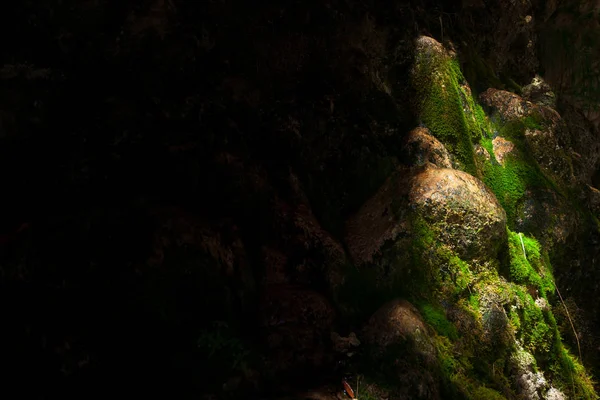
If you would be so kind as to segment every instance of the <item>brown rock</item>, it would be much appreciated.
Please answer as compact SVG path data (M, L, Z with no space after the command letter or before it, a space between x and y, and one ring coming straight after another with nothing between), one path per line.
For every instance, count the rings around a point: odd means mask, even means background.
M403 151L406 155L411 165L421 166L430 163L442 168L452 168L450 156L444 145L436 138L432 135L430 131L426 128L419 127L412 130L407 136L404 142Z
M573 210L567 199L552 190L545 189L527 190L524 197L525 199L519 208L515 227L518 232L533 232L543 246L549 248L555 245L563 245L567 243L578 230L580 222L576 211Z
M493 146L494 154L498 162L502 165L504 164L503 162L506 155L511 153L511 152L515 151L515 147L513 143L499 136L494 138L492 142Z
M494 257L505 238L506 215L493 193L478 179L462 171L446 169L426 168L412 178L409 199L411 205L416 211L421 216L433 226L439 240L457 252L460 257L466 260Z
M522 118L528 115L531 109L536 106L532 103L515 94L507 91L490 88L480 95L480 99L482 103L500 114L504 120L508 121Z
M438 240L457 252L462 259L493 258L505 238L506 215L493 193L478 179L462 171L428 166L417 170L399 170L393 177L389 178L379 191L347 223L347 244L353 258L358 264L372 262L386 241L392 241L401 235L407 235L411 230L409 217L415 213L425 219L434 229Z
M596 188L589 185L587 185L587 191L588 205L590 209L596 216L600 216L600 190L596 189Z
M525 140L533 156L536 160L541 168L550 178L555 180L559 185L571 186L574 182L573 168L571 159L566 150L561 144L557 132L558 126L553 126L542 129L527 129L525 132Z
M452 57L456 54L450 50L446 49L442 44L433 38L428 36L420 36L416 41L416 53L426 57L430 59L437 59L440 57Z
M556 106L556 98L551 88L540 76L536 75L530 84L526 86L522 89L523 98L537 104L553 108L557 107Z

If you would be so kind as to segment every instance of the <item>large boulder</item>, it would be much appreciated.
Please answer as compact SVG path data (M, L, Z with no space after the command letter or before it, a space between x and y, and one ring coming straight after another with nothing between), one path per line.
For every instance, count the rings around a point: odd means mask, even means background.
M410 203L417 213L430 223L437 235L437 239L451 248L463 259L468 260L494 258L505 238L506 215L493 193L478 179L462 171L448 169L426 168L413 176L409 195Z
M407 235L411 232L410 219L415 215L421 217L431 225L437 240L457 252L460 257L466 260L494 258L505 238L506 215L493 193L478 179L462 171L436 167L429 165L419 169L400 170L386 182L374 196L348 221L346 238L351 255L358 264L372 262L385 243Z

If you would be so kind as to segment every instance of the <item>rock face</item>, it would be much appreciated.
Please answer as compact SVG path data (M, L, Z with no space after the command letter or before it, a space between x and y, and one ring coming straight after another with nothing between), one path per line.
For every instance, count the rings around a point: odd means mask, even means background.
M517 230L523 232L535 232L540 241L550 248L556 245L564 245L570 240L577 231L579 222L577 214L570 208L566 200L559 194L553 191L545 189L533 189L526 192L525 199L520 206L519 211L515 224Z

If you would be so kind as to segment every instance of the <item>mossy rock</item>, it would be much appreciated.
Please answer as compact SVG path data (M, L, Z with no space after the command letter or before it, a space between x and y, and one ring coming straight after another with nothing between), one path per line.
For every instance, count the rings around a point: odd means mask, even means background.
M466 173L456 170L432 168L425 168L413 177L409 196L411 205L420 216L431 225L437 239L456 252L459 257L464 260L470 260L479 259L483 260L495 258L499 249L505 238L504 227L506 223L506 215L493 193L478 179Z
M462 87L467 84L462 74L455 54L447 49L433 38L422 36L417 39L415 61L412 71L412 86L416 93L416 97L413 103L415 112L424 126L428 128L436 138L444 144L452 156L455 167L477 176L478 172L475 164L473 150L473 142L478 140L480 133L479 129L474 129L465 111L470 105Z
M533 168L539 168L548 179L560 187L570 187L575 183L573 164L569 151L569 140L566 125L559 115L554 109L528 101L515 94L502 90L488 89L480 97L481 101L491 111L497 122L499 134L506 139L522 142L521 151L531 155L531 160L527 160Z

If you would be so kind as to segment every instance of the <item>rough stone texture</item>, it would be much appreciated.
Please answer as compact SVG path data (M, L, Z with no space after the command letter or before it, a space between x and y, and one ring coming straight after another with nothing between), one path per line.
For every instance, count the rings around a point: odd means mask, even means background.
M430 163L442 168L452 168L450 156L446 148L439 140L435 138L427 128L417 128L408 133L404 143L403 150L410 165L421 166Z
M514 342L514 336L510 330L508 317L505 310L506 300L498 292L497 286L491 285L480 287L480 308L482 316L483 339L485 343L496 351L507 348Z
M481 181L462 171L427 166L416 170L402 170L388 180L382 187L348 222L346 239L350 253L355 261L359 263L371 262L386 241L392 241L400 235L410 232L409 216L413 213L422 217L434 227L438 240L447 245L465 259L472 259L494 257L505 238L506 215L494 195Z
M416 345L430 357L435 357L433 345L429 338L428 329L419 312L412 304L405 300L401 299L397 299L387 303L380 308L369 320L363 331L363 336L366 343L384 349L390 345L410 339L414 341Z
M594 176L600 165L600 131L588 120L584 114L571 105L565 104L561 104L561 115L566 124L570 139L571 149L571 154L575 175L580 182L589 183L593 181Z
M397 167L404 134L417 125L410 111L415 99L407 82L415 45L432 59L454 44L479 52L499 70L530 79L535 41L530 3L509 0L390 3L344 1L255 3L244 1L196 1L70 2L52 0L39 2L13 2L0 13L4 60L11 63L0 67L0 168L4 194L0 221L33 226L10 244L0 235L2 303L13 315L3 321L4 345L20 351L2 361L24 379L15 384L25 397L61 397L66 386L81 394L89 387L103 388L110 396L122 382L139 397L164 391L171 397L219 398L224 397L254 397L254 378L241 379L252 367L215 366L229 358L221 354L208 360L196 342L199 332L227 319L236 343L263 339L268 351L252 355L269 366L263 372L284 387L305 377L309 383L331 369L327 354L332 307L324 297L344 282L341 266L349 263L339 242L347 217L356 213ZM384 244L408 233L407 215L433 207L438 239L453 243L470 256L476 235L468 230L485 220L474 210L444 211L449 199L464 198L464 188L448 194L440 187L422 203L408 203L413 173L400 172L387 183L389 189L350 222L348 241L358 262L371 261ZM421 397L436 397L426 390L432 379L405 361L402 380ZM597 165L591 130L576 144L585 176L592 178ZM587 284L583 299L598 291L592 268L564 269L573 279L573 290ZM482 246L492 254L487 229L481 230ZM414 41L423 31L432 37ZM258 314L257 297L266 308ZM306 375L293 370L304 364ZM278 368L293 372L283 378ZM118 377L107 385L106 375ZM597 123L597 112L587 116ZM152 206L136 204L140 198Z
M481 94L480 97L482 104L489 107L494 111L498 112L501 117L505 120L508 121L516 119L520 119L528 115L532 109L536 107L533 103L523 99L518 95L507 91L490 88Z
M512 376L516 384L519 395L528 400L539 400L543 398L542 394L545 393L548 388L548 384L542 372L534 372L534 367L535 359L531 354L517 348L517 351L511 356L510 361L512 371Z
M594 187L587 185L587 199L590 210L597 216L599 216L600 214L600 190L599 190Z
M351 355L361 343L354 332L351 332L348 337L344 337L340 336L337 332L331 332L330 338L333 344L333 348L336 352L343 353L347 355Z
M411 206L415 208L417 213L434 226L439 240L457 252L461 258L468 260L493 258L505 239L506 215L493 193L479 180L468 174L461 171L446 169L427 168L411 178L411 186L409 197Z
M419 36L416 41L415 49L416 53L423 57L425 62L431 61L450 58L456 55L456 54L452 49L448 49L434 38L427 36Z
M461 2L464 6L464 17L483 34L478 36L470 46L476 46L477 50L488 59L495 71L509 72L519 82L528 82L534 75L538 67L538 61L536 52L538 36L536 32L536 15L532 14L532 1L514 1L508 0L474 1Z
M561 143L555 129L551 128L547 128L542 130L534 129L527 129L525 132L525 140L534 158L545 173L563 187L574 185L575 181L571 159L568 155L567 150Z
M516 151L515 147L513 143L505 139L500 136L497 137L492 140L494 154L497 161L502 165L505 157L507 155Z
M566 400L566 398L564 394L559 390L553 387L551 387L546 394L546 400Z
M526 371L518 376L517 381L518 388L519 392L524 399L531 400L541 400L540 394L547 386L547 382L543 375L543 373L539 372Z

